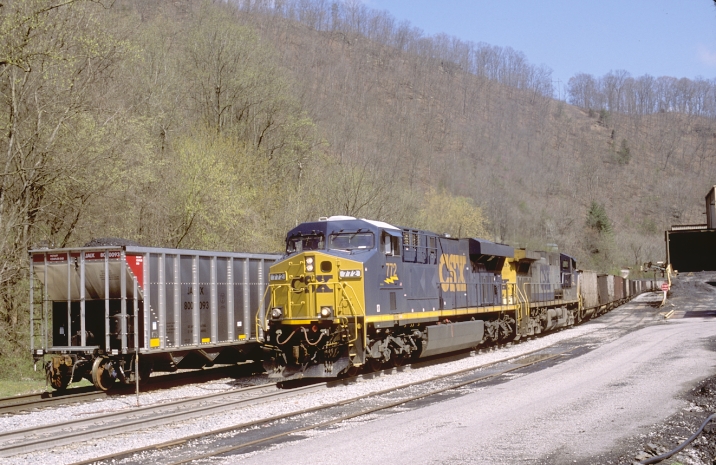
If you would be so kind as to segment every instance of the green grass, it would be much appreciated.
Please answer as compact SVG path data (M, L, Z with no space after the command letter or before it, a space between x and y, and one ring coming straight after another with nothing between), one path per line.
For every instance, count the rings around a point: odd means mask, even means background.
M19 355L15 354L15 356L0 357L0 397L8 397L23 394L35 393L45 391L45 377L44 370L40 361L37 365L37 371L34 370L32 360L28 355L24 354Z
M0 379L0 398L5 397L10 397L18 395L29 394L53 390L50 386L46 386L44 376L38 377L28 377L17 380L5 379ZM82 379L81 381L70 384L69 388L83 387L92 385L92 383L85 379Z
M30 379L10 380L4 379L0 379L0 397L9 397L17 395L36 393L45 391L45 380Z

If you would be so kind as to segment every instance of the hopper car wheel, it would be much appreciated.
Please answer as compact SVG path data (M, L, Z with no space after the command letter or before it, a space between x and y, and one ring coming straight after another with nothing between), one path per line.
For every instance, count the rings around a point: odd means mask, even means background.
M52 377L51 380L51 385L54 389L58 391L62 391L66 389L69 384L69 378L63 377Z
M92 381L95 387L103 391L107 391L112 387L116 380L114 373L114 368L109 360L105 357L97 357L94 361L92 367Z
M50 384L55 390L61 391L66 389L70 382L72 377L71 370L63 365L56 371L52 373L48 368L47 371ZM52 361L47 363L47 367L50 367L51 367Z

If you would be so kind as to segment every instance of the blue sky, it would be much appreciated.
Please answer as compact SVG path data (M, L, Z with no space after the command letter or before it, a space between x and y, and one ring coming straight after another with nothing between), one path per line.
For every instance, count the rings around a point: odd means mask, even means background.
M362 0L370 8L389 11L398 22L406 20L429 35L444 33L468 41L511 47L524 53L531 63L551 67L556 89L560 80L562 88L571 76L581 72L601 76L612 70L626 70L634 77L644 75L716 79L716 7L713 0L442 0Z

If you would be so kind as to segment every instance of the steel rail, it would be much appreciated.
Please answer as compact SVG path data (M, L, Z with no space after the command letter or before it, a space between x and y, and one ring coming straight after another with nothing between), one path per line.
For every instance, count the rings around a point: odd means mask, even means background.
M88 386L68 389L64 391L45 391L41 393L29 394L4 398L0 398L0 414L15 413L29 410L110 397L118 395L126 395L135 393L135 385L118 385L108 391L100 391L92 386ZM143 392L156 390L169 386L178 385L181 381L190 380L194 382L200 382L226 376L230 376L230 372L242 369L240 365L230 365L198 370L192 370L184 372L165 374L150 378L150 383L141 388Z
M266 437L233 446L226 447L204 454L197 455L171 463L171 465L178 465L218 456L244 448L289 436L300 432L322 428L340 423L356 418L392 408L463 387L468 385L487 380L527 367L562 356L562 354L554 354L549 356L501 370L497 372L462 381L398 400L390 402L319 423L296 428ZM324 406L319 410L324 410L334 407L339 407L374 397L379 398L385 394L392 393L401 390L413 388L419 385L426 385L437 380L457 376L468 371L475 371L475 367L447 375L442 375L418 382L410 383L397 387L371 393L365 395ZM298 416L317 410L313 409L295 413L290 416Z
M73 394L67 394L57 395L53 393L44 392L39 394L33 394L11 398L6 398L0 399L0 414L15 413L34 409L67 404L102 398L107 396L106 392L92 391L90 392L84 392Z
M373 397L379 398L384 395L454 377L481 370L501 364L510 363L529 356L545 349L541 348L527 353L477 366L439 375L420 381L408 383L398 386L327 404L300 410L219 429L172 440L162 443L145 446L122 452L75 463L71 465L86 465L126 457L142 452L165 449L169 447L185 444L189 441L229 432L253 427L269 423L292 418L329 409L349 405ZM564 354L553 354L525 363L521 363L512 367L455 384L395 402L391 405L379 407L343 418L337 419L336 422L368 414L374 411L386 409L419 399L495 377L523 368L559 357ZM321 388L325 388L339 384L348 384L356 379L367 379L391 372L392 368L380 372L370 373L342 380L316 385ZM272 436L240 445L236 448L246 447L309 429L319 428L325 424L317 424L298 430L294 429L284 434ZM177 463L183 463L201 458L205 456L197 456ZM218 452L206 455L208 457L222 453Z
M109 435L134 431L141 428L194 418L214 413L246 403L269 399L287 395L282 391L246 398L246 394L256 390L276 389L275 384L267 384L235 390L209 394L209 395L174 401L162 404L130 409L119 412L97 415L83 419L7 432L0 435L0 457L7 457L23 453L28 453L53 447L76 443L78 439L85 440L104 438ZM211 401L213 404L186 409L182 408ZM226 402L216 403L237 396L244 396L243 398ZM72 429L84 428L79 431L66 431ZM130 417L130 421L123 421ZM144 416L137 418L138 414Z

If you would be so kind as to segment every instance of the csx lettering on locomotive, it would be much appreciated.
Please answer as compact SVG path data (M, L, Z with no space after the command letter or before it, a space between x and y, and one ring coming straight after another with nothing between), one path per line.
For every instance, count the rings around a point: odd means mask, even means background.
M467 259L464 255L446 254L440 255L439 276L442 289L445 292L462 292L466 291L466 284L464 272L466 265Z

